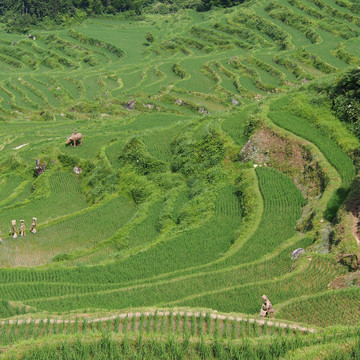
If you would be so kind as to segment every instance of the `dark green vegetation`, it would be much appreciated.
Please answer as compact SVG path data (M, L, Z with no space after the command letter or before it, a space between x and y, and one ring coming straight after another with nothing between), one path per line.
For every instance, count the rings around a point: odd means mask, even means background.
M327 91L332 102L332 109L340 120L347 124L352 132L360 139L360 107L359 103L360 91L360 69L353 69L337 80L337 82L333 85L328 87Z
M29 31L30 27L38 24L47 26L52 25L67 25L71 22L75 23L82 21L88 17L103 15L118 15L124 13L126 17L139 17L144 13L167 14L176 12L182 9L196 9L199 11L205 11L209 10L213 7L229 7L241 4L245 0L176 0L157 2L152 0L57 0L0 0L0 19L5 23L6 31L22 33ZM152 42L152 35L149 35L148 41Z
M188 9L165 15L146 14L141 18L96 17L72 27L52 30L35 27L29 29L34 38L0 30L0 227L2 242L0 246L1 349L3 358L106 358L107 354L129 358L295 358L356 358L359 354L359 246L357 242L359 202L359 75L360 11L357 1L278 1L248 2L230 9L218 9L203 13ZM258 315L264 293L274 303L276 323L260 321ZM25 219L27 237L13 239L8 233L13 219ZM75 129L83 135L83 146L65 147L65 142ZM30 234L29 229L33 216L38 218L37 234ZM297 247L307 251L295 260L290 255ZM37 161L46 170L38 176L33 172ZM61 12L71 17L72 12L65 7Z

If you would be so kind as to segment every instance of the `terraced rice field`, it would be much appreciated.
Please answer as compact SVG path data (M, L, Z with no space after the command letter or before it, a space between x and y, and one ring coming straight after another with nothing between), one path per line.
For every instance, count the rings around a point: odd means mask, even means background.
M333 116L327 123L321 115L329 110L322 102L308 101L304 93L313 94L307 83L333 76L359 63L360 13L350 0L312 1L283 0L250 2L230 9L217 9L202 14L189 9L166 15L147 15L140 19L108 17L90 19L69 29L33 30L37 40L0 31L0 229L0 273L1 357L9 358L17 351L29 351L28 359L36 357L34 344L28 350L22 341L35 343L44 337L53 339L44 353L54 346L67 346L62 334L68 334L71 345L81 333L90 346L79 350L85 352L98 343L111 345L113 353L148 348L149 341L171 349L195 358L225 358L225 353L216 357L217 341L233 356L286 357L305 347L315 352L320 340L310 333L319 332L327 345L350 338L348 346L356 352L359 314L358 285L342 290L328 290L329 283L348 272L330 252L331 245L318 254L319 244L329 242L337 212L357 176L352 156L360 145ZM258 129L276 132L307 149L301 156L322 175L323 186L315 200L294 183L293 169L285 173L282 166L241 161L241 151ZM264 293L275 305L275 322L261 320L258 316ZM8 233L13 219L25 219L27 236L14 239ZM65 142L74 129L83 134L83 146L65 147ZM34 175L36 160L47 168L39 177ZM291 259L291 253L299 247L307 251L299 259ZM32 217L38 217L37 234L29 233ZM329 326L350 326L334 334ZM266 158L270 156L263 148L255 150ZM155 39L150 44L145 37L149 31ZM161 339L173 339L173 345L162 344ZM144 345L134 345L139 333ZM342 128L340 136L331 129ZM247 338L255 344L252 351ZM104 340L103 333L113 334ZM194 343L185 345L191 336Z

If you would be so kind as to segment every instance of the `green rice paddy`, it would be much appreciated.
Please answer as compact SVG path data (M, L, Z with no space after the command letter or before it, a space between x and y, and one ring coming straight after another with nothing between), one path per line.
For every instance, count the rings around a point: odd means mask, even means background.
M113 354L147 354L151 359L169 352L177 358L287 358L306 346L311 352L321 341L306 332L310 329L318 331L325 345L348 340L347 356L358 356L359 285L355 281L343 290L329 290L328 285L348 272L330 248L339 208L351 190L357 172L354 156L360 144L336 118L323 120L330 108L321 99L308 101L304 95L317 97L310 84L333 77L359 63L360 16L350 0L325 1L269 0L201 13L188 9L164 15L145 14L141 19L110 16L90 19L69 29L31 29L37 40L30 40L27 35L9 34L0 29L0 232L0 270L1 358L10 358L18 348L24 359L37 358L36 341L49 339L48 345L39 344L40 354L51 354L86 357L105 349ZM283 159L273 163L267 146L251 141L260 128L271 139L288 144ZM318 178L306 185L310 188L321 181L323 186L315 200L299 185L296 166ZM275 307L275 320L284 323L257 322L263 294L267 294ZM11 221L24 219L27 236L12 238ZM75 147L64 145L74 130L83 134L83 144ZM249 148L264 161L243 161L243 148ZM301 160L284 171L286 159L298 157L297 149L302 149ZM307 251L297 259L291 259L291 252L300 247ZM38 219L36 235L29 231L33 216ZM36 162L47 167L38 177L34 172ZM306 324L301 334L291 326L298 323ZM216 310L227 314L222 317L212 317ZM331 326L350 326L337 332ZM146 41L148 31L155 41ZM79 333L86 341L78 343ZM108 319L108 311L117 315ZM167 312L160 316L156 309Z

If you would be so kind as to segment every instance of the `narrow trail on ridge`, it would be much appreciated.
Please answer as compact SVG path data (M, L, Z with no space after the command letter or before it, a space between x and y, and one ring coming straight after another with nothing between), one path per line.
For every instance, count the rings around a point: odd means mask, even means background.
M85 322L85 320L87 324L92 323L106 322L111 320L128 318L129 319L136 318L136 327L138 330L141 317L149 318L155 316L167 318L179 316L182 317L194 317L197 319L205 319L206 315L212 320L218 319L221 321L226 321L247 322L251 324L257 323L260 326L264 326L266 322L268 327L288 328L295 331L314 333L316 332L316 328L306 327L295 323L291 324L275 320L276 319L268 319L270 320L243 317L235 315L221 314L217 313L217 311L208 312L192 311L173 311L165 310L163 311L159 311L129 312L108 316L93 318L78 317L74 319L38 318L16 319L4 320L0 321L0 325L2 326L6 324L18 325L34 323L38 324L42 323L45 324L49 322L51 324L71 324Z

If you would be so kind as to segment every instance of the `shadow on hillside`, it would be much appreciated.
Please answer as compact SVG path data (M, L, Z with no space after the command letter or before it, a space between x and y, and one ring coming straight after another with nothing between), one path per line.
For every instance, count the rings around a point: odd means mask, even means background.
M329 222L333 222L335 219L339 208L344 202L348 195L350 191L350 188L346 187L339 187L330 199L328 203L325 211L324 214L325 219L329 221Z

